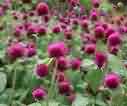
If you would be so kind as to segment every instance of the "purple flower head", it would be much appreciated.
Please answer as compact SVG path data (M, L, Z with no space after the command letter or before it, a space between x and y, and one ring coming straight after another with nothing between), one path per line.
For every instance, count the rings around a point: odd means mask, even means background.
M14 59L24 56L25 47L24 46L22 43L17 43L10 45L7 49L7 53L10 58L13 59Z
M37 88L33 90L32 95L35 100L45 99L43 98L47 95L45 90L43 89L45 88Z
M65 44L64 42L57 42L50 44L48 47L48 53L50 57L55 57L60 58L58 57L65 56L67 54L68 50L68 49Z
M106 87L113 89L113 88L117 88L120 84L120 76L118 74L114 73L109 73L111 74L107 74L104 79L104 83Z
M36 66L35 73L36 75L41 78L42 77L44 77L48 75L48 66L45 64L39 64Z
M103 52L96 52L95 57L95 64L99 67L97 68L102 68L104 65L105 67L105 65L107 62L107 57L105 53Z

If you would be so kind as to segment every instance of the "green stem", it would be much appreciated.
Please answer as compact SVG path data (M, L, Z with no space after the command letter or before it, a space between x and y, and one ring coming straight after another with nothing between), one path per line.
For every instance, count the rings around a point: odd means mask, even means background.
M16 69L14 69L12 82L12 92L10 96L9 101L10 106L13 106L13 98L15 94L15 90L16 80L17 72L16 74Z
M55 61L55 66L53 70L51 81L51 85L49 89L47 101L47 106L49 106L49 100L52 96L53 97L52 89L53 89L56 82L55 77L56 79L57 69L56 71L57 65L56 59Z

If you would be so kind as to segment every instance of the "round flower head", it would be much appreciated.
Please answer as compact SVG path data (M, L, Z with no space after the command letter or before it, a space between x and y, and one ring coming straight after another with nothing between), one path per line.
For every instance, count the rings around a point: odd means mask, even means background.
M111 46L115 46L120 45L121 41L120 35L118 33L115 33L111 34L108 38L108 45Z
M37 100L44 99L44 98L46 95L46 91L42 88L37 88L33 90L32 95L35 100Z
M104 79L104 82L105 86L111 89L116 88L120 85L120 76L118 74L114 73L109 73L111 74L107 74Z
M83 29L87 29L89 24L88 20L86 19L85 19L81 21L81 25Z
M53 27L52 32L55 33L60 33L61 31L61 27L58 25L57 25Z
M95 8L98 8L100 4L100 0L92 0L92 3Z
M59 59L58 57L57 64L57 68L62 71L66 70L68 67L68 62L66 58L62 57L60 57Z
M35 55L36 55L37 51L36 49L36 45L34 43L30 43L28 44L27 44L25 53L27 57L31 57Z
M36 68L35 73L37 76L41 78L42 77L44 77L48 75L48 66L45 64L38 64Z
M50 44L48 47L48 53L50 57L54 57L58 58L62 56L65 56L68 50L68 48L66 47L64 42L57 42Z
M58 84L59 92L62 94L66 94L70 92L71 90L71 89L70 85L68 81L62 81L64 82L59 82Z
M43 2L41 2L37 5L36 10L39 16L40 15L47 15L49 12L49 8L47 4Z
M72 69L76 70L79 69L80 69L81 64L81 60L77 58L76 59L72 59L71 61L71 65Z
M24 52L25 48L23 44L21 43L17 43L10 45L7 50L7 52L8 56L12 59L14 59L24 56Z
M98 15L94 10L91 14L91 20L96 21L98 19Z
M112 34L115 32L113 28L109 27L106 31L105 34L106 39L107 38Z
M98 68L102 68L106 63L107 61L107 57L105 53L101 52L96 52L95 57L95 62L98 67Z
M97 26L95 29L95 37L98 38L103 38L104 36L104 28L101 26Z
M45 35L47 31L46 27L42 26L40 26L37 28L37 32L41 35Z
M85 45L85 51L84 49L85 53L90 54L94 54L96 49L96 45L94 44L89 44Z

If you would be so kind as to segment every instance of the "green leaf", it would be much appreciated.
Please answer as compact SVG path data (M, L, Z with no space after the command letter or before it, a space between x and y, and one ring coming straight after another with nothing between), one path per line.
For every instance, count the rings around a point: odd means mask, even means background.
M43 106L39 103L34 103L29 105L27 106Z
M75 70L76 71L68 70L66 73L66 74L70 80L73 85L76 86L76 84L78 84L81 80L81 73L79 71Z
M0 93L5 89L7 82L7 78L5 73L1 72L0 73Z
M97 89L101 83L104 75L104 74L105 73L100 70L92 70L94 71L89 71L87 75L86 76L86 80L90 86L93 91L96 92Z
M101 4L100 8L107 12L112 10L112 5L109 3L105 1Z
M47 103L44 101L43 101L39 103L34 103L27 106L47 106ZM55 101L49 101L48 104L49 102L49 106L59 106L59 103Z
M108 64L109 62L108 66L109 68L115 71L123 69L123 66L121 60L116 56L109 54L108 57Z
M80 3L85 6L86 9L90 10L92 6L91 0L80 0Z
M0 106L8 106L5 104L0 104Z
M86 97L81 96L83 95L78 94L76 97L75 101L73 102L72 106L87 106L89 103L89 99Z

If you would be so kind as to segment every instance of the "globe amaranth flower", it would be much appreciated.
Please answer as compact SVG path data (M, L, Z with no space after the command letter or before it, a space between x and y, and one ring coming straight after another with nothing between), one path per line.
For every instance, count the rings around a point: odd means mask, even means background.
M71 68L75 70L76 70L80 69L81 63L82 63L80 59L78 58L74 58L76 59L72 59L70 65L71 63Z
M62 56L65 56L67 54L68 50L68 49L65 44L65 43L61 41L62 42L57 42L50 44L49 43L48 49L48 53L50 57L54 57L58 58Z
M105 53L103 52L96 52L95 57L95 64L99 67L97 68L101 68L106 65L107 61L107 57Z
M58 33L62 32L61 31L61 29L60 25L57 25L53 27L52 32L57 34Z
M39 16L40 15L47 15L49 12L49 8L47 4L43 2L39 2L41 3L37 4L36 10Z
M104 82L105 86L111 89L117 88L120 84L120 76L118 74L114 73L110 73L106 75L104 79Z
M32 93L33 98L36 100L44 99L45 98L47 94L45 90L43 89L45 88L39 88L41 87L34 89Z
M14 59L20 58L20 57L24 56L24 54L25 48L23 44L18 42L18 43L11 44L7 49L7 56L8 54L9 58Z
M84 51L86 52L84 53L90 54L94 54L96 50L96 45L94 44L86 44L85 47Z
M92 3L95 8L98 8L100 4L100 0L92 0Z
M120 36L118 33L115 33L111 34L108 38L108 45L111 46L115 46L120 45L121 41L121 37Z
M101 26L97 26L95 29L95 36L97 39L105 37L104 36L104 32L105 32L103 27Z
M58 83L59 92L62 94L67 94L71 91L71 87L69 82L67 81L63 81Z
M35 55L36 55L37 51L35 43L28 43L26 46L25 54L27 57L31 57Z
M35 73L36 75L41 78L44 77L48 75L48 66L45 64L39 64L36 66Z
M58 70L64 71L65 70L68 68L68 61L65 57L61 57L57 59L57 66Z

